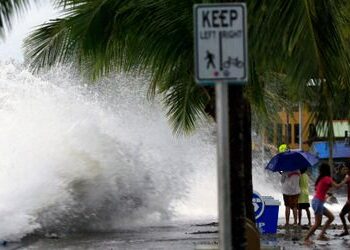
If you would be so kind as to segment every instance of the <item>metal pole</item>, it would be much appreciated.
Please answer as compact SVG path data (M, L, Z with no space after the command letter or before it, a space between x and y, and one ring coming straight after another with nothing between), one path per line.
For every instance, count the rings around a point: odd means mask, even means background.
M230 222L232 221L231 214L231 194L230 175L229 130L228 123L229 125L228 108L228 87L227 83L221 83L215 85L216 91L216 106L218 138L217 154L218 168L218 194L219 216L219 243L220 249L225 250L232 250L232 225Z

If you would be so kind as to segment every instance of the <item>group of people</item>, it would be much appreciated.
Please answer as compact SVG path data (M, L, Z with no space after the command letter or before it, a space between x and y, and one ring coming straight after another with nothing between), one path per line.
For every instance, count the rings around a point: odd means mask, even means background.
M292 210L294 221L294 225L301 224L301 213L302 209L306 209L309 221L309 225L311 225L311 218L309 208L310 207L308 193L308 177L306 173L301 173L300 169L295 171L286 171L281 173L281 179L283 198L285 206L285 212L286 226L289 226L290 214ZM298 221L298 212L300 216Z
M304 240L304 244L312 244L311 236L315 233L316 229L321 226L323 215L328 219L325 222L317 239L320 240L328 240L325 234L327 229L334 219L334 215L324 206L330 189L333 188L338 189L347 183L347 201L343 207L339 215L345 231L336 236L344 236L349 235L345 216L350 221L350 177L349 175L350 171L349 166L345 165L341 170L343 178L340 183L335 182L331 176L330 166L326 163L322 163L319 168L319 175L315 183L315 192L311 204L315 217L315 221L313 225L311 223L311 217L310 212L308 175L306 170L299 170L281 173L282 175L281 179L283 198L286 210L285 208L286 227L289 225L290 213L292 210L294 222L294 225L301 225L302 214L302 210L306 210L308 221L310 228Z
M323 205L326 201L329 189L334 188L339 188L346 184L347 184L348 194L348 198L339 215L345 230L337 236L344 236L349 234L348 228L347 228L345 216L347 215L350 223L350 170L349 166L344 166L342 172L345 177L340 183L336 183L331 176L330 166L326 163L322 163L319 169L319 175L315 183L315 193L311 203L311 205L315 215L315 223L311 226L311 217L309 208L310 206L309 199L308 176L305 170L300 171L300 170L288 172L283 172L281 178L283 198L286 209L285 208L286 226L289 226L290 211L293 211L294 225L301 225L302 210L306 210L308 221L308 225L311 227L305 238L304 241L307 245L313 243L310 239L311 236L321 224L323 215L327 217L327 221L325 222L317 239L320 240L329 240L325 235L327 229L334 219L334 215Z

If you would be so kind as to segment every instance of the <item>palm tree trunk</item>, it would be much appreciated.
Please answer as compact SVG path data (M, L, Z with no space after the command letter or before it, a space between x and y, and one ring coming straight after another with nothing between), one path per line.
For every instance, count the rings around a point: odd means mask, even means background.
M243 126L244 131L243 135L244 135L244 172L244 183L245 197L246 217L255 223L255 217L254 208L252 202L253 185L252 182L252 149L251 126L251 109L249 101L244 97L244 107L243 111L244 121L244 128Z
M232 85L228 87L229 124L229 142L230 164L231 201L231 208L232 244L232 249L245 249L246 245L245 232L246 204L246 197L250 199L250 205L251 203L251 196L247 197L245 186L245 160L247 160L245 156L247 149L245 146L245 123L249 120L245 118L245 103L243 95L243 87L240 85ZM250 141L248 137L246 141Z
M252 194L253 190L252 183L252 163L251 140L251 114L250 103L243 96L243 86L229 86L228 108L229 124L229 148L230 162L228 166L229 170L230 176L229 180L231 193L230 200L226 204L232 204L230 213L231 223L230 228L232 244L241 244L230 249L239 249L244 246L245 242L244 226L246 217L255 223L255 216L252 201ZM212 117L217 118L216 112L213 112ZM216 99L215 95L210 98ZM226 226L221 229L228 227Z

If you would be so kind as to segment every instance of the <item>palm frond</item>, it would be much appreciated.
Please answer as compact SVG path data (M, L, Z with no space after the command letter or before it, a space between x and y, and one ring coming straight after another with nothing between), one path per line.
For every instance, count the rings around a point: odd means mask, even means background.
M6 26L10 28L11 28L12 24L11 20L15 14L19 14L24 10L28 8L30 0L1 0L0 3L0 37L4 35L4 29Z
M77 49L77 40L73 39L71 36L69 20L63 18L52 20L42 25L31 34L31 36L25 39L24 45L26 49L25 52L25 57L34 70L38 70L42 68L49 67L53 66L58 63L64 63L74 59L74 55Z
M157 94L162 95L175 131L179 131L181 126L186 132L195 125L195 120L203 117L205 106L213 97L208 95L207 90L194 84L193 79L193 35L192 4L205 1L151 0L57 0L56 4L64 8L64 17L50 22L42 26L26 40L27 57L34 68L53 65L71 60L77 63L83 72L87 72L94 79L114 71L124 71L147 74L151 80L149 91L149 98ZM345 0L289 1L281 0L272 2L266 1L248 1L249 45L250 58L254 65L251 69L251 84L246 87L247 94L258 112L267 116L282 100L300 101L312 99L313 106L320 109L325 96L334 103L333 113L337 113L338 106L337 97L342 92L350 93L349 48L345 41L346 34L345 29L349 23L345 9L350 10L349 5ZM308 88L307 83L311 79L321 79L323 88ZM277 90L282 88L285 94L282 99ZM284 76L277 80L276 76Z
M171 124L175 133L177 134L188 133L192 131L199 119L205 117L204 109L209 100L209 98L205 91L193 82L191 85L186 82L177 82L165 93L164 100L165 104L168 108L167 114L170 119Z
M209 101L205 90L195 85L193 78L188 77L186 71L192 71L193 65L192 3L187 1L179 2L172 0L156 2L150 0L136 1L118 1L106 0L104 1L62 1L57 3L64 6L66 13L65 17L47 23L30 35L25 44L27 58L31 58L31 65L36 69L45 66L50 66L70 60L79 62L82 71L90 73L91 78L95 79L116 70L130 71L139 73L150 74L151 80L149 94L150 98L157 93L164 95L164 103L169 106L168 114L176 132L182 127L187 131L194 128L196 119L204 114L205 103ZM186 94L182 99L180 94ZM181 76L186 73L186 77Z
M251 25L249 31L251 43L250 47L255 59L260 65L264 65L263 70L269 72L282 72L287 78L280 84L286 84L288 91L288 99L312 103L312 111L317 113L318 118L328 122L338 111L339 105L336 105L340 93L344 92L349 93L350 88L349 59L349 46L345 41L343 28L350 21L344 15L344 7L349 6L348 2L341 0L331 1L322 0L318 1L275 1L271 4L267 1L249 1L250 16L255 25ZM308 87L307 82L311 79L315 79L321 82L320 87ZM327 104L332 105L332 109L324 109Z

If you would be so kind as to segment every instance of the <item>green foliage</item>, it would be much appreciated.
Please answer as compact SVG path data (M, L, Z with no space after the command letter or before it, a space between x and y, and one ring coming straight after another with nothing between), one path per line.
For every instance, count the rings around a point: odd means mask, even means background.
M205 89L194 84L193 22L192 5L203 1L164 0L160 1L148 0L59 0L55 3L64 10L64 16L46 23L32 33L25 43L26 55L34 69L72 61L76 62L84 72L94 79L114 71L125 71L148 74L152 77L148 95L161 94L168 109L168 115L175 131L180 132L182 128L187 132L194 128L196 121L204 116L206 105L212 102L214 96ZM294 102L302 101L310 106L320 120L330 120L340 112L349 113L343 107L349 103L341 98L350 91L349 61L348 30L350 7L346 0L334 0L254 1L247 1L248 11L249 37L250 81L246 89L246 95L250 100L259 120L268 122L276 117L276 111L282 107L289 106ZM310 79L319 79L319 85L311 87L307 86Z
M349 27L349 1L341 0L332 1L324 0L304 1L275 1L271 3L267 1L248 1L250 23L249 36L250 42L249 46L251 55L259 67L259 76L274 74L284 75L284 79L279 82L285 86L285 93L282 97L296 103L301 101L307 104L319 122L328 123L336 116L346 115L349 110L345 111L343 107L349 107L349 101L342 98L344 94L348 95L350 90L349 59L349 43L346 39L344 27ZM265 91L271 85L266 77L259 77L265 84ZM308 86L311 78L318 82L317 86Z
M209 98L205 91L195 84L193 74L193 44L192 7L193 1L177 1L173 0L159 1L144 0L140 1L91 0L85 1L60 1L56 3L65 8L65 17L53 20L43 25L32 34L26 42L27 58L31 58L31 65L37 70L44 67L71 61L77 62L83 72L87 72L93 80L114 70L151 74L151 81L149 92L150 97L157 93L161 93L164 97L164 103L169 107L168 114L174 126L174 130L180 132L179 128L189 131L193 128L197 119L205 114L204 109Z
M11 20L13 16L17 13L21 13L22 10L26 9L29 5L29 0L0 0L0 36L1 38L4 34L4 29L6 26L10 28L11 28Z

